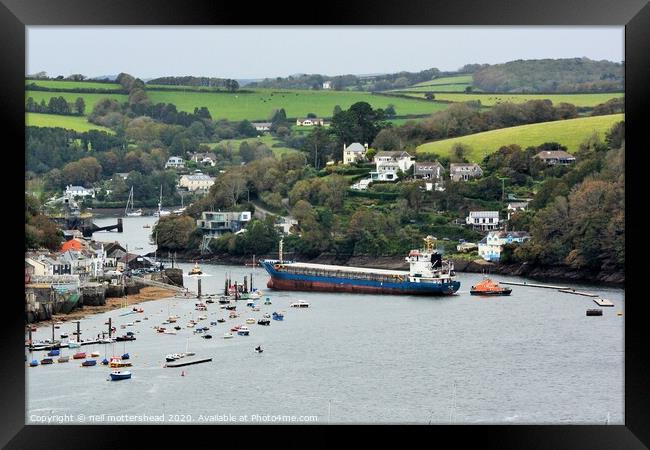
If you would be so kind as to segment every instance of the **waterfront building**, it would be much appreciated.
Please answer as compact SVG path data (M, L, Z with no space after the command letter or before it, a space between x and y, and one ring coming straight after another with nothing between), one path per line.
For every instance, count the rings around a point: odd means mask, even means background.
M368 144L363 145L357 142L347 145L343 144L343 164L352 164L356 162L364 159L367 151L368 151Z
M498 229L500 223L498 211L470 211L469 215L466 219L466 224L471 225L473 229L485 231Z
M92 189L88 189L81 186L77 186L69 185L66 186L65 197L71 198L80 197L85 197L89 196L93 198L95 197L95 191Z
M531 238L527 232L521 231L494 231L488 233L486 237L481 240L478 245L478 254L484 259L488 261L497 262L500 260L503 247L507 244L520 244Z
M245 227L251 220L251 215L250 211L237 212L203 211L200 219L197 220L197 227L202 229L205 235L216 237L228 232L235 233Z
M478 164L465 164L451 163L450 166L450 177L452 181L467 181L471 179L478 178L483 176L483 172L481 168Z
M203 192L207 192L214 183L216 178L202 173L196 173L189 175L181 175L178 186L187 190L194 193Z

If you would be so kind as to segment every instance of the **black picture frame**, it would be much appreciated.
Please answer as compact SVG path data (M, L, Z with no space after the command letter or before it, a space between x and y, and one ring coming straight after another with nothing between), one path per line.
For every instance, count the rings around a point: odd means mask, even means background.
M643 111L650 97L647 85L650 78L650 5L643 0L505 1L482 2L465 0L392 2L348 1L343 4L325 3L317 7L304 7L304 3L290 1L258 9L251 3L228 4L224 2L176 0L143 1L35 0L0 0L0 40L2 47L2 109L4 135L14 141L14 147L5 147L5 152L11 151L10 164L25 157L13 156L24 142L24 94L25 26L32 25L391 25L625 25L625 67L626 145L629 149L626 167L626 251L629 261L626 265L625 358L625 425L614 426L532 425L498 426L439 426L417 430L431 435L441 442L449 436L456 447L472 437L483 447L516 448L594 448L621 449L646 448L650 443L650 366L648 362L646 313L647 309L643 288L643 229L630 224L643 224L644 197L643 130ZM25 425L25 383L23 342L24 308L20 300L24 294L23 277L13 265L24 252L19 239L12 239L14 222L21 216L20 194L11 192L10 181L6 181L5 188L13 198L8 199L10 212L5 219L8 223L5 246L10 291L5 289L2 327L2 406L0 410L0 444L9 448L53 448L114 447L137 434L145 437L150 445L167 440L169 428L126 426L90 426L78 427ZM334 429L312 424L308 430L312 438ZM221 427L201 427L200 436L225 432ZM7 173L21 183L21 176L17 169ZM188 439L189 445L201 445L197 439ZM21 236L24 224L15 223ZM190 435L200 429L193 425Z

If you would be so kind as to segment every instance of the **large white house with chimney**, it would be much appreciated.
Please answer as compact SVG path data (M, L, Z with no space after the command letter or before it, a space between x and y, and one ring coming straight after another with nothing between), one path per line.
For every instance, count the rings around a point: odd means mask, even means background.
M369 173L373 181L396 181L398 172L401 171L405 173L414 165L414 157L404 151L383 151L376 154L374 160L376 164L376 170Z
M348 145L350 146L343 145L343 164L352 164L356 162L364 159L368 148L368 144L362 145L357 142Z

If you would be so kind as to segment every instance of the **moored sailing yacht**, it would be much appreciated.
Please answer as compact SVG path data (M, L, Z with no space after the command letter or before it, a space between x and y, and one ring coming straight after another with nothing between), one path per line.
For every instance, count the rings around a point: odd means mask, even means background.
M166 216L170 215L172 213L170 211L164 210L162 208L162 184L160 187L160 197L158 205L158 211L153 214L155 217L159 217Z
M133 217L142 216L142 212L143 213L141 209L134 210L133 193L133 187L132 185L129 196L125 210L125 215L131 217Z

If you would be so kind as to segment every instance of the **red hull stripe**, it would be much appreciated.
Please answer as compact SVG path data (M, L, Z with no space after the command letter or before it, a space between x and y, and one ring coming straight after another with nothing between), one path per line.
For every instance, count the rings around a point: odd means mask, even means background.
M343 284L336 284L314 281L303 281L280 279L275 279L271 278L267 284L268 288L276 290L303 291L343 292L352 293L377 294L426 295L450 295L454 292L425 292L418 290L414 290L394 288L387 288L370 286Z

